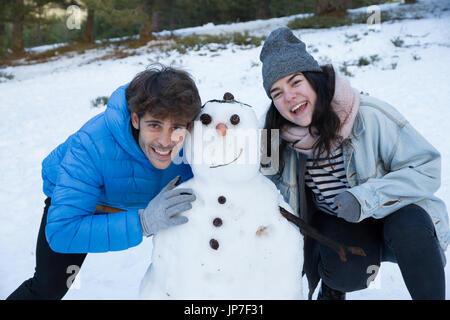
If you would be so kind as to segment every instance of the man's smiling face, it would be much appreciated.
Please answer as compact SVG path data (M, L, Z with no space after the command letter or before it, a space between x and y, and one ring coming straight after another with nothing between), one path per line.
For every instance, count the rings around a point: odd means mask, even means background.
M137 114L133 112L131 115L132 124L135 129L139 130L138 141L140 147L153 166L158 169L165 169L169 167L173 159L178 153L182 147L184 138L187 131L188 123L179 122L168 119L158 119L153 117L147 112L143 117L139 118Z

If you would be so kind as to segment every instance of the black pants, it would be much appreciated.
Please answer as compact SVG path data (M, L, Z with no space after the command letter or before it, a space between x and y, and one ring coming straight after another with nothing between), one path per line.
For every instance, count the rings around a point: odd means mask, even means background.
M34 276L21 284L6 300L39 300L48 299L57 300L62 298L67 292L82 264L87 254L64 254L55 252L50 248L45 236L45 227L47 219L47 213L52 199L48 198L45 201L45 206L37 240L36 255L36 264Z
M381 219L368 218L358 223L349 223L342 219L319 211L314 216L315 225L323 234L348 246L358 246L363 248L367 256L363 257L349 254L347 262L341 262L337 254L329 248L318 244L315 250L319 250L318 272L324 283L331 288L344 292L349 292L367 288L369 277L373 278L376 269L382 261L396 262L400 269L405 283L412 299L445 299L445 276L444 271L445 257L437 239L432 221L428 214L420 207L416 205L409 205Z

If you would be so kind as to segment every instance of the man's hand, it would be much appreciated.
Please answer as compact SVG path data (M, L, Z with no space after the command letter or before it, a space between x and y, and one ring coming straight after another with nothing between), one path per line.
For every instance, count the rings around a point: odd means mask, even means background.
M360 216L361 207L357 199L353 195L353 194L347 191L344 191L336 196L334 199L334 203L337 207L337 216L349 222L356 222L359 220Z
M184 216L177 216L181 213L192 208L191 202L196 199L192 189L188 188L184 188L173 190L180 179L179 175L165 187L162 190L156 197L151 200L146 208L139 210L140 219L144 235L148 237L155 234L161 230L188 222L188 218Z

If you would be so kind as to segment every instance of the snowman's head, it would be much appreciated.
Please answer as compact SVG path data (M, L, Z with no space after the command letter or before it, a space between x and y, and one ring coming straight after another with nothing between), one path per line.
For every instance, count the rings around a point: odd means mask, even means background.
M252 107L246 104L236 101L231 94L226 93L223 100L212 100L205 103L190 132L185 141L185 155L192 168L195 177L209 179L220 179L231 182L249 180L258 173L260 162L260 132L256 115Z

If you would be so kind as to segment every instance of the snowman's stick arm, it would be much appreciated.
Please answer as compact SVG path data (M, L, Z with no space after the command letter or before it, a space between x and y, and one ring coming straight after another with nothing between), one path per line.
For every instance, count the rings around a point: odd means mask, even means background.
M363 249L359 247L352 247L344 246L337 242L323 235L317 230L311 226L306 223L303 219L294 215L285 209L279 206L280 212L287 220L293 223L299 227L305 235L307 235L321 243L327 246L336 251L342 261L347 261L346 254L346 250L352 254L363 256L367 256L366 255Z

